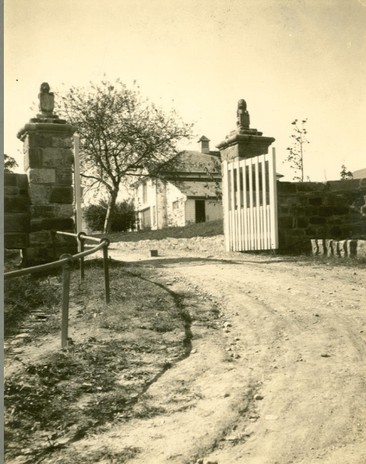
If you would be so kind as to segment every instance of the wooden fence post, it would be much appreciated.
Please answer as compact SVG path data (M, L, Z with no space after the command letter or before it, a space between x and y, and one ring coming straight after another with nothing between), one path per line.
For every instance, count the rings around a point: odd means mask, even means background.
M109 239L105 238L101 239L105 242L105 244L103 248L103 261L105 280L105 293L106 303L108 304L110 301L110 282L109 275L108 248L110 243Z
M62 300L62 311L61 334L61 348L66 349L68 345L68 333L69 311L69 302L70 280L70 272L71 268L72 256L70 255L62 255L59 259L63 259L67 258L67 262L63 264L62 271L62 283L63 287Z

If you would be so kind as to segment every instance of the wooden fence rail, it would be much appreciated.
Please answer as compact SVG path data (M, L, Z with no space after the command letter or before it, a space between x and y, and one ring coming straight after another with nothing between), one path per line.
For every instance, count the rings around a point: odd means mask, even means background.
M47 271L61 267L62 269L62 311L61 334L61 348L66 350L68 343L69 302L70 286L70 280L71 264L76 261L80 260L80 270L81 280L85 280L85 273L84 258L89 255L93 254L100 250L103 250L103 259L105 290L105 298L107 305L110 301L110 286L109 271L108 248L110 243L109 239L104 237L99 239L91 236L87 236L83 231L78 234L60 231L56 231L55 234L71 236L77 237L80 245L81 252L74 255L62 255L59 260L41 265L26 268L15 271L11 271L4 274L4 280L6 280L30 274ZM88 250L85 250L85 243L87 240L99 243L98 245Z

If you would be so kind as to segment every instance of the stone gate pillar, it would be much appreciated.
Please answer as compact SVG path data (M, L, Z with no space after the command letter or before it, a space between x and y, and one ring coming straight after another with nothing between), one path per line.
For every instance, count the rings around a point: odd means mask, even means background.
M17 137L23 142L24 160L24 167L29 181L30 211L31 219L29 239L29 246L23 250L23 258L27 265L33 265L53 261L65 253L77 253L77 243L75 238L71 237L54 235L53 231L63 231L74 232L73 189L72 167L73 163L73 135L76 129L65 121L60 119L54 112L54 96L47 83L42 83L39 95L39 114L30 120L18 133Z
M249 158L268 153L268 147L276 140L272 137L266 137L256 129L250 127L250 118L245 100L241 99L238 103L237 114L237 128L230 133L217 147L220 151L222 161L229 161L237 158L244 159Z
M230 133L217 147L220 151L222 166L222 192L225 245L227 251L248 251L274 249L278 247L277 228L277 209L275 160L274 151L269 157L268 148L275 139L271 137L266 137L256 129L250 127L250 118L245 100L241 99L238 103L237 112L237 128Z

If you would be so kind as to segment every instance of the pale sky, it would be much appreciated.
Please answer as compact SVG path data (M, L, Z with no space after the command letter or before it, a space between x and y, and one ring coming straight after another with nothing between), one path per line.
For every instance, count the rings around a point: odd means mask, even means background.
M186 122L194 122L196 136L188 146L192 149L198 149L197 139L204 134L210 139L212 150L236 125L237 100L246 99L251 119L251 126L276 139L277 171L286 175L285 180L292 180L292 172L282 163L289 145L293 118L308 119L308 140L305 157L305 175L320 181L338 179L342 163L351 171L366 167L365 131L366 123L366 0L5 0L4 13L5 32L4 111L4 152L15 157L23 169L22 146L15 133L35 114L29 108L36 102L40 84L47 80L53 92L69 86L101 81L104 75L111 80L119 78L129 86L135 79L140 86L142 94L165 108L175 108Z

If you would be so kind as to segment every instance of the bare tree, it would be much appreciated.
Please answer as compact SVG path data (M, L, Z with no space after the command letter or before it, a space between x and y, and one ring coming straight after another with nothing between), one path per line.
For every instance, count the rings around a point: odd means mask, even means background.
M304 180L304 165L305 145L310 143L307 139L307 131L306 127L307 119L303 119L300 123L297 118L292 122L294 133L290 136L292 140L292 145L287 148L288 152L289 152L285 161L290 163L290 167L295 170L295 174L292 180L303 182Z
M174 110L166 113L141 96L138 87L129 89L118 79L116 82L103 81L99 84L91 84L89 88L71 87L61 98L58 113L77 128L80 139L80 155L81 175L86 186L101 189L108 194L108 205L104 227L104 233L110 232L111 218L121 186L133 176L149 175L155 176L172 161L178 152L176 143L191 136L192 125L184 123Z

